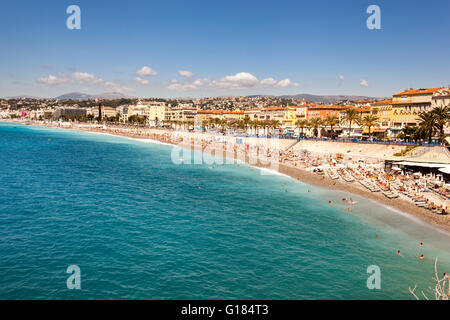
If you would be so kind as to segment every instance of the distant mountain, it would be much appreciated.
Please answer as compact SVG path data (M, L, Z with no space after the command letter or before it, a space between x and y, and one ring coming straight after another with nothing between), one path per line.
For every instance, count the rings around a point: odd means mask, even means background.
M64 100L78 100L97 99L95 98L102 99L114 99L129 98L129 96L123 94L118 92L103 93L95 95L93 95L77 92L71 92L73 93L69 93L61 95L55 98L55 99Z
M291 99L301 100L304 99L308 102L327 103L333 103L338 101L349 100L353 101L357 100L374 99L381 99L378 97L359 96L347 95L322 95L302 94L298 94L296 95L287 95L279 96L280 98Z
M90 99L94 96L78 92L71 92L73 93L69 93L61 95L55 98L55 99L62 100L85 100Z

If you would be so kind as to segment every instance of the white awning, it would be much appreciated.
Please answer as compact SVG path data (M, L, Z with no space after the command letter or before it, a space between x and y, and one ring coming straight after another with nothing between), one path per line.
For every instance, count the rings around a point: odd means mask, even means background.
M450 165L445 164L433 163L414 162L402 161L395 164L410 166L414 166L432 168L442 168L446 167L450 168Z
M450 167L443 167L445 168L440 168L439 171L443 173L450 174Z

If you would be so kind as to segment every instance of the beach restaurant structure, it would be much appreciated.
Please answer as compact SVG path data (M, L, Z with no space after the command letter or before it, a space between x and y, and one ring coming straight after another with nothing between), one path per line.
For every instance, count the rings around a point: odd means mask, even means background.
M442 160L438 161L428 160L425 161L420 159L416 160L412 158L407 159L385 159L385 172L391 172L391 170L401 170L405 172L405 173L409 172L413 174L418 173L425 175L430 174L434 175L439 180L440 177L442 177L442 182L446 184L450 184L450 161L443 162Z

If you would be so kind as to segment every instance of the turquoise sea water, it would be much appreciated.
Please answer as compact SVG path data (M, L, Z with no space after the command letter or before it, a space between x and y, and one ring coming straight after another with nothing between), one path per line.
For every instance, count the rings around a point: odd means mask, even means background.
M224 166L173 164L171 160L172 147L106 135L5 123L0 124L0 299L411 299L407 287L416 285L425 290L433 284L434 258L439 255L439 272L450 271L450 236L402 214L355 196L357 203L349 214L340 199L351 195L306 185L281 175L263 175L259 169L237 164ZM73 263L81 268L81 290L68 290L66 268ZM369 290L366 285L368 275L366 270L369 265L378 265L381 270L381 290ZM415 257L423 252L427 260L421 262ZM403 258L394 254L400 248ZM422 241L426 244L422 249L417 244ZM329 199L337 205L331 207Z

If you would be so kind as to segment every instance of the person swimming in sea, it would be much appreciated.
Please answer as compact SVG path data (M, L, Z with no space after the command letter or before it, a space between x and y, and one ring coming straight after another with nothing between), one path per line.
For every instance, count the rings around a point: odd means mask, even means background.
M380 235L378 233L377 236L378 240L380 237Z
M333 205L333 202L332 201L328 201L329 204L332 205Z
M400 251L399 249L396 254L399 256L403 256L402 255Z
M419 247L423 247L423 243L421 241L419 244Z
M419 257L417 257L421 260L424 260L424 255L422 254L421 253Z

